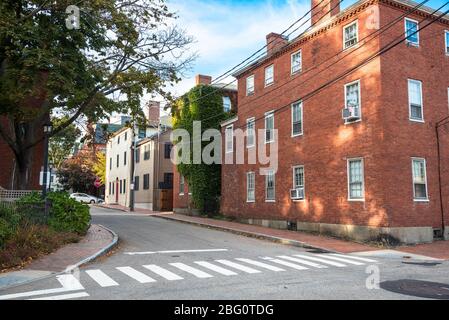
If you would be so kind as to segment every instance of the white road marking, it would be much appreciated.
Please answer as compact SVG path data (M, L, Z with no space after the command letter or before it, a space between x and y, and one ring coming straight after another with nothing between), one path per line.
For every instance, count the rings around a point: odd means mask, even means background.
M378 261L366 258L364 258L357 256L350 255L332 254L328 254L330 255L338 257L347 258L353 259L365 262L369 262L374 263L378 262Z
M327 258L325 259L329 259L342 262L351 264L359 266L364 265L366 264L364 263L358 262L350 260L346 258L341 258L332 256L325 254L327 255L322 255L320 256Z
M179 280L185 279L183 278L170 271L156 265L144 265L143 267L153 272L166 279L170 281Z
M28 299L31 300L63 300L80 298L85 297L89 297L89 294L85 292L81 292L79 293L66 294L64 295L52 296L40 298Z
M248 273L252 274L257 273L261 273L261 271L236 263L233 262L228 260L215 260L215 261L228 266L242 271Z
M221 252L228 251L228 249L205 249L201 250L176 250L158 251L138 252L127 252L123 254L130 255L145 255L160 254L164 254L183 253L194 253L213 252Z
M0 300L5 300L42 295L51 294L62 293L72 291L84 290L84 288L78 280L72 275L60 275L56 277L63 287L61 288L41 290L25 292L0 296Z
M297 270L308 270L308 268L289 262L277 259L269 258L270 257L266 257L262 259L275 263L289 267L290 267Z
M103 272L100 270L87 270L86 273L97 283L102 287L105 287L118 286L119 284Z
M215 265L205 261L197 261L193 263L195 263L203 267L224 275L227 276L239 275L238 274L234 272L229 270Z
M304 259L297 258L286 256L278 256L278 258L279 258L295 262L301 264L317 268L319 268L323 269L324 268L328 268L327 266L321 265L320 264L304 260Z
M297 257L305 259L319 262L337 267L346 267L346 265L344 264L332 261L330 261L320 258L307 256L307 255L296 254L295 257Z
M143 273L138 271L133 268L129 267L117 267L116 269L120 271L130 277L141 283L145 283L156 282L156 280L155 280Z
M240 258L236 258L236 260L247 263L253 265L263 268L273 271L278 272L287 271L283 269L278 267L267 264L262 262L256 261L250 259Z
M190 273L199 278L209 278L213 277L213 276L209 274L198 269L194 268L182 263L171 263L169 264L183 271Z

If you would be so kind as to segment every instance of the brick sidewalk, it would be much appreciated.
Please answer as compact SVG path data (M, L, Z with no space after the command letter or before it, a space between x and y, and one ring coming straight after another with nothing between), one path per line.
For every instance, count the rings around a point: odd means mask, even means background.
M348 253L374 251L388 249L344 240L301 232L275 229L259 226L250 225L234 222L175 214L160 215L161 218L194 224L252 236L270 239L285 243L296 245L316 248L343 253ZM449 260L449 241L438 241L433 243L413 246L403 246L392 248L397 251L429 257L438 259Z
M113 241L113 235L106 229L97 225L92 225L88 231L87 234L80 242L66 245L55 252L39 259L33 262L24 269L27 270L42 270L54 272L62 272L69 266L74 265L83 260L94 255Z

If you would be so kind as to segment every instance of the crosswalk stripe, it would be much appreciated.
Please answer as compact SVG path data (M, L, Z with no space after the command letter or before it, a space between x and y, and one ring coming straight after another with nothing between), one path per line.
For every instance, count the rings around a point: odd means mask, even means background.
M365 262L369 262L374 263L378 262L378 261L362 257L350 255L332 254L328 254L337 257L348 258Z
M214 271L221 274L228 276L238 275L238 274L234 272L229 270L215 265L205 261L197 261L193 263L195 263L201 266Z
M296 254L295 257L297 257L305 259L319 262L337 267L346 267L346 265L344 264L333 261L331 261L324 259L315 257L311 257L306 255Z
M31 300L63 300L79 298L85 297L89 297L89 294L86 292L82 292L80 293L76 293L61 295L56 296L52 296L40 298L28 299Z
M278 267L267 264L262 262L256 261L250 259L240 258L236 258L236 260L250 264L256 266L267 269L273 271L278 272L287 271L283 269Z
M156 265L144 265L143 267L153 272L166 279L170 281L179 280L185 279L172 272Z
M233 262L228 260L214 260L217 262L228 266L244 272L252 274L257 273L261 273L261 271L236 263Z
M327 259L329 259L337 261L351 264L360 266L361 265L365 265L365 263L358 262L344 258L336 257L328 255L321 255Z
M130 277L141 283L147 283L154 282L157 280L155 280L143 273L138 271L133 268L129 267L117 267L116 269L120 271Z
M308 268L303 266L302 266L289 262L278 259L270 258L271 257L266 257L262 259L275 263L289 267L290 267L297 270L308 270Z
M297 258L286 256L278 256L278 258L279 258L295 262L305 265L317 268L321 268L321 269L325 268L329 268L327 266L321 265L320 264L304 260L304 259Z
M98 284L102 287L105 287L118 286L119 284L103 272L100 270L87 270L86 273Z
M182 263L171 263L169 264L183 271L190 273L199 278L209 278L213 277L213 276L209 274L198 269L194 268Z

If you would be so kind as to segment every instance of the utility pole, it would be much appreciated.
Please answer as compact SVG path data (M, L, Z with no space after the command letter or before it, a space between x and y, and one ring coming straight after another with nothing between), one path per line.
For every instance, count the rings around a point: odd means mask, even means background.
M131 212L134 212L135 208L135 157L136 143L135 132L136 128L134 118L133 120L131 138L131 153L130 174L131 177L130 182L131 180L130 187L130 204L129 208Z

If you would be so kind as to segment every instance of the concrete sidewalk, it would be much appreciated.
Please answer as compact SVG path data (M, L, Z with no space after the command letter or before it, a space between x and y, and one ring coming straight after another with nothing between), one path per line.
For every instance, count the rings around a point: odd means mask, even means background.
M80 242L67 245L59 249L55 252L49 255L43 257L33 262L20 271L9 272L0 274L0 290L8 288L38 280L61 273L70 272L84 264L92 261L100 256L105 254L117 244L118 240L117 234L103 226L99 225L91 225L85 237Z
M127 213L139 214L146 215L157 215L172 214L172 212L162 212L154 211L147 209L139 208L135 208L134 212L130 211L129 207L122 206L117 204L96 204L95 206L106 209L117 210Z
M153 216L185 223L231 232L242 235L274 241L281 243L297 246L322 250L331 252L344 253L369 253L395 257L407 257L421 259L429 258L429 260L436 259L449 260L449 241L438 241L431 244L426 244L414 246L404 246L389 248L359 243L318 235L295 231L281 230L258 226L250 225L222 220L176 214L162 214L164 215L153 214Z

